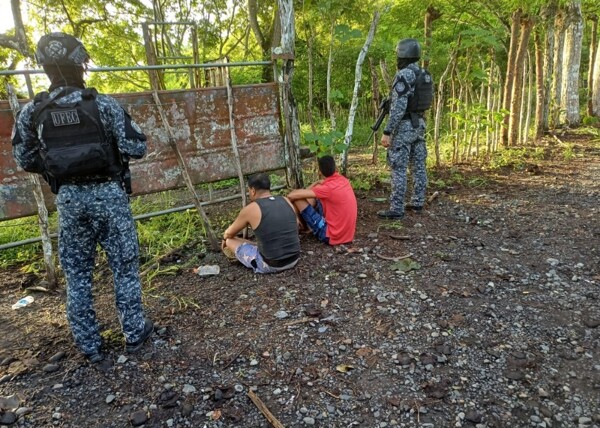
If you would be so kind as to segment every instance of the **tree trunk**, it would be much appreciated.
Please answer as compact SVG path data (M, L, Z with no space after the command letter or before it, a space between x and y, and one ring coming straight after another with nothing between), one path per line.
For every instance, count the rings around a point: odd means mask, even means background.
M581 120L580 116L579 91L580 68L583 36L583 19L581 9L581 0L573 0L567 7L567 19L568 23L566 33L564 47L565 69L563 76L562 94L561 97L564 114L564 123L571 127L579 125Z
M517 49L519 38L519 29L522 13L522 9L518 9L512 14L511 23L511 31L505 82L504 87L503 104L502 106L504 110L510 110L511 106L512 89L514 85L513 81L515 73L518 69L515 65L517 53ZM502 145L509 145L509 131L508 127L510 114L506 114L503 121L504 125L502 133Z
M596 53L594 69L593 74L593 88L600 88L600 49L596 49ZM600 117L600 91L594 89L594 95L592 99L592 115L596 117Z
M527 65L526 70L528 79L527 90L526 113L525 118L524 125L522 129L522 144L527 144L529 139L529 133L531 118L532 96L532 91L534 84L534 65L531 59L531 55L528 50Z
M546 36L544 47L544 53L543 76L544 77L543 86L544 99L542 117L542 127L544 131L549 130L550 116L550 106L552 98L551 94L552 82L554 71L555 37L555 32L554 19L557 12L557 0L552 0L547 6L543 8L541 13L542 19L545 24Z
M292 91L292 81L294 69L295 39L295 25L293 0L278 0L278 6L279 16L278 20L281 24L280 41L280 48L283 54L290 59L283 59L282 81L283 79L283 98L285 129L285 144L288 185L294 188L299 188L303 187L303 180L302 171L299 153L300 135L300 130L297 107Z
M370 57L369 60L373 96L372 97L372 106L374 114L373 116L377 118L378 112L378 108L380 104L381 100L381 95L379 89L379 82L377 70L372 57ZM376 165L378 162L378 133L376 130L373 135L373 145L372 164Z
M545 101L544 78L544 68L543 70L544 60L543 50L540 32L539 30L534 32L535 46L535 60L536 82L536 98L534 143L543 138L544 128L544 109Z
M330 35L330 41L328 61L327 68L326 85L327 99L327 109L329 114L331 125L331 130L332 132L336 130L336 121L335 112L333 111L331 99L331 81L333 58L333 48L335 37L335 20L333 20L331 24Z
M554 26L555 39L553 65L554 72L552 76L551 93L552 100L550 107L550 114L549 127L558 127L561 102L563 78L563 71L564 52L563 50L565 38L565 15L563 10L559 9L556 15Z
M271 49L273 46L273 41L278 40L277 33L281 32L278 8L275 6L273 22L271 24L270 28L267 32L263 32L260 27L258 20L258 10L259 8L257 0L247 0L247 8L249 24L252 31L262 51L263 60L267 61L271 60ZM263 68L263 81L267 82L273 80L272 69L269 65Z
M596 90L598 87L594 85L594 72L596 60L596 55L598 48L598 16L594 14L589 17L592 22L591 36L589 54L588 85L587 112L588 116L593 116L593 100L596 96Z
M306 33L307 43L308 53L307 51L308 59L308 103L307 107L308 111L308 117L311 128L311 133L316 134L316 129L313 116L313 91L314 93L313 84L314 74L313 57L314 42L315 40L314 33L312 29L308 23Z
M373 18L368 34L367 38L359 54L355 68L355 78L353 95L350 108L348 122L344 140L345 148L341 156L340 170L344 176L347 172L347 166L348 154L352 138L354 119L358 102L358 94L360 87L360 82L362 75L362 66L366 55L369 49L375 34L380 15L378 11L376 11Z
M508 146L518 145L519 122L521 114L522 88L524 83L523 68L524 63L531 31L533 26L533 20L529 17L523 17L521 21L521 25L519 41L515 61L515 71L513 79L511 83L512 89L510 99L511 101L508 128Z
M432 33L432 25L433 21L437 20L442 16L441 12L430 5L427 9L425 14L424 21L425 51L426 55L423 58L422 62L424 68L429 68L429 56L431 47Z

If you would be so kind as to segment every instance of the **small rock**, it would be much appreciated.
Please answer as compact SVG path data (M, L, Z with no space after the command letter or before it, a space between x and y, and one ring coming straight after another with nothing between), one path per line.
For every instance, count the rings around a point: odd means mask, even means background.
M7 366L11 364L12 362L16 361L16 358L15 358L11 356L5 358L0 362L0 366Z
M60 412L56 412L52 414L52 418L57 420L61 419L62 415Z
M504 372L504 376L509 379L512 380L521 380L525 377L523 372L516 370L507 370Z
M109 394L106 398L105 400L106 404L109 404L113 402L116 398L117 397L113 394Z
M119 364L125 364L123 363L127 362L128 358L126 356L122 355L118 357L117 362Z
M282 391L280 388L278 388L273 391L273 395L280 395Z
M64 351L59 351L50 358L49 359L48 361L51 363L55 363L63 359L65 355L66 355Z
M167 426L170 428L172 428L174 424L174 420L171 418L166 421Z
M0 425L10 425L16 422L17 418L16 414L12 412L4 412L0 417Z
M589 425L592 423L592 419L588 417L579 417L578 421L579 425Z
M240 393L244 391L244 389L243 385L239 384L236 384L234 387L235 392Z
M52 373L58 371L60 367L56 364L48 364L43 367L43 371L47 373Z
M276 318L280 319L284 319L288 317L289 315L286 311L280 310L274 314Z
M255 366L259 364L257 360L256 359L252 359L250 362L250 366Z
M185 394L194 393L197 391L195 387L193 385L185 384L183 387L182 392Z
M597 319L587 318L583 320L583 322L586 327L594 329L600 326L600 318Z
M189 417L192 413L194 409L194 408L193 404L186 402L184 403L183 404L181 410L182 415L185 417Z
M134 412L130 415L129 419L132 426L140 426L144 424L148 419L148 416L146 412L142 410Z
M306 425L315 425L315 419L311 417L304 417L303 420Z
M466 413L465 418L468 421L472 422L476 424L481 423L482 420L482 416L478 413L474 411L470 411Z
M15 413L17 417L17 418L28 414L31 413L32 409L33 408L27 407L21 407L17 409Z

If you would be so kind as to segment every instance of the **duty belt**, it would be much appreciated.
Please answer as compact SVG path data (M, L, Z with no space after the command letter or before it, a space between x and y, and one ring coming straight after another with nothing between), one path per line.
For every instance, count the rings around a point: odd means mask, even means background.
M403 116L401 120L410 120L413 127L413 128L417 128L419 125L419 119L424 117L423 116L423 112L406 112L404 116Z
M120 174L117 174L109 176L93 176L77 177L73 177L66 179L61 180L61 184L97 184L109 182L121 182L122 179Z

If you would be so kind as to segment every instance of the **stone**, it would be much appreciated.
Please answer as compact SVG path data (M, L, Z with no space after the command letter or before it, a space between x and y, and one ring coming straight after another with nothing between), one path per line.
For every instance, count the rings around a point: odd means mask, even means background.
M132 426L140 426L144 424L148 419L148 416L146 412L142 410L140 410L135 412L130 415L129 420Z
M51 357L50 357L48 361L51 363L55 363L63 359L66 354L64 351L59 351Z
M109 404L113 402L116 398L117 397L113 394L109 394L105 399L106 404Z
M197 391L195 387L194 386L189 384L185 384L183 387L182 392L185 394L195 393Z
M303 421L306 425L315 425L315 419L311 417L305 417L304 416Z
M511 380L521 380L525 377L523 372L516 370L505 370L504 375L507 378Z
M17 418L17 415L13 412L4 412L0 417L0 425L11 425L16 422Z
M190 403L186 402L184 403L183 404L181 410L182 415L185 417L189 417L192 413L194 409L194 405Z
M47 373L52 373L58 371L60 367L58 364L48 364L43 367L43 371Z

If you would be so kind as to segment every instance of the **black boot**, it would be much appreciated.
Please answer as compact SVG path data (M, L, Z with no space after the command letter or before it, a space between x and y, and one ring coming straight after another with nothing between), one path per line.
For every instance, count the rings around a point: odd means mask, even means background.
M404 213L390 210L383 210L377 212L378 217L388 219L401 219L404 217Z

